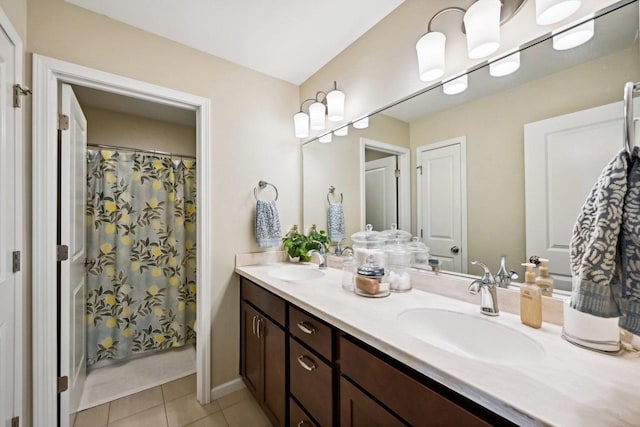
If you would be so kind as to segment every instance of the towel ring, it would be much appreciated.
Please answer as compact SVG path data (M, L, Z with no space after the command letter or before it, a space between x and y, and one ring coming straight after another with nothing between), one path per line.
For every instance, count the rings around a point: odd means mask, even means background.
M640 92L640 83L627 82L624 87L623 117L624 121L624 147L630 156L632 154L635 143L635 124L636 118L634 118L633 105L633 92Z
M335 188L332 184L328 189L327 198L328 203L331 203L330 199L330 195L335 193ZM343 201L343 193L340 193L340 203L344 202Z
M258 188L261 190L265 189L268 185L272 187L275 191L275 197L274 201L277 201L278 197L278 190L276 186L270 183L263 180L260 180L257 189L255 186L253 191L255 199L258 200L257 192Z

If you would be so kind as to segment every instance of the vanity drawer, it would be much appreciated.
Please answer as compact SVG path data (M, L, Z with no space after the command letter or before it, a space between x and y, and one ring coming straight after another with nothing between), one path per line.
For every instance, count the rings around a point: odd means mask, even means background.
M463 425L466 427L491 425L445 397L392 366L360 346L341 336L339 345L341 370L343 374L364 389L411 425L418 426Z
M290 398L290 427L317 427L316 424L312 422L305 412L300 407L295 400Z
M290 305L289 310L289 330L290 334L296 337L328 360L332 360L332 329L327 325L318 319Z
M332 425L332 368L310 351L300 344L294 339L290 337L290 392L316 421L323 427Z
M285 323L286 311L285 301L277 296L264 289L258 285L244 278L241 278L241 298L245 300L260 310L281 326L284 327Z

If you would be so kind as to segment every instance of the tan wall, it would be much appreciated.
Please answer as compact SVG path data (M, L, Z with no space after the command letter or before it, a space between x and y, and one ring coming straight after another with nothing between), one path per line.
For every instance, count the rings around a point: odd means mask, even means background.
M339 88L346 93L345 118L348 122L429 86L435 82L423 82L419 79L415 44L425 32L428 20L439 10L452 4L450 0L406 0L406 1L302 84L300 92L300 101L314 96L316 91L330 88L333 81L337 81ZM501 27L501 48L496 54L514 49L524 43L572 21L616 2L616 0L583 0L580 9L571 17L552 26L536 26L535 21L535 1L527 1L519 13ZM445 76L452 76L485 60L470 60L467 56L465 39L460 30L461 16L456 13L448 13L434 21L433 29L445 32L447 39L447 47ZM468 7L474 0L457 1L455 6Z
M500 255L504 253L509 254L509 267L520 270L518 264L526 259L525 248L524 151L524 124L621 100L624 82L640 80L640 58L638 47L634 46L602 58L517 87L431 116L411 123L411 145L413 154L416 147L466 135L467 145L467 184L469 261L478 260L497 265ZM415 231L415 174L412 181L413 194L413 228ZM479 273L478 268L469 266L470 273Z
M83 111L87 119L87 135L89 144L98 144L119 146L147 150L153 150L196 156L196 131L195 127L160 121L92 107L82 106Z
M298 109L299 90L296 86L261 74L77 7L62 0L28 0L28 51L206 97L211 99L212 158L199 160L200 167L207 165L212 168L214 186L211 190L214 201L212 236L208 236L213 247L212 267L214 275L200 286L211 286L213 295L212 380L215 387L238 376L239 317L238 312L238 278L233 274L235 253L260 250L254 242L253 223L255 202L252 191L261 178L277 185L280 192L279 206L282 224L298 223L300 219L300 146L292 131L291 114Z
M326 196L329 185L336 186L336 194L344 193L343 207L345 216L346 237L350 237L354 233L361 230L361 209L360 138L367 138L386 143L409 148L409 124L388 116L378 115L371 119L368 128L359 130L350 127L348 135L343 137L333 137L333 142L329 144L314 142L308 144L303 147L303 184L304 188L303 203L304 224L305 228L315 223L322 229L326 229L327 219L327 203Z
M394 154L388 153L375 150L367 149L365 151L365 162L382 159L388 157L396 155Z

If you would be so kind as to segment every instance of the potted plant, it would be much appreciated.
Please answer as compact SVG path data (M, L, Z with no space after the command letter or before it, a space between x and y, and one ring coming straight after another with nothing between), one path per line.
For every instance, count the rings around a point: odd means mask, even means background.
M311 250L319 250L324 246L325 252L328 251L330 240L328 236L324 230L317 231L315 225L311 228L308 236L298 232L296 224L294 225L285 236L283 239L283 245L289 255L290 261L294 262L301 261L310 261L310 257L306 254Z

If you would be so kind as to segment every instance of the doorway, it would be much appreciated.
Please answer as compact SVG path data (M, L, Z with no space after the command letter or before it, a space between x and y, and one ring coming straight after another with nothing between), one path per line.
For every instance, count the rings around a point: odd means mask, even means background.
M34 123L33 136L34 144L33 161L33 209L34 213L33 230L34 240L33 269L33 328L34 424L44 426L57 425L57 419L69 421L68 414L58 413L58 394L53 392L58 384L65 384L58 380L57 367L62 355L58 358L50 356L57 354L58 334L56 327L59 309L57 303L56 270L67 261L56 262L57 230L58 215L38 215L39 212L55 212L58 198L57 181L58 169L58 108L60 99L58 88L60 84L69 84L127 97L155 105L184 109L196 116L196 151L198 159L202 159L196 178L199 192L197 204L198 216L196 231L200 243L197 253L197 263L196 284L208 283L203 279L211 275L210 259L211 195L210 101L204 98L34 54ZM196 368L197 373L196 390L198 400L202 405L210 402L210 373L211 289L206 286L199 286L197 297L197 322L193 328L198 331L197 337ZM69 399L64 394L70 392L62 387L60 394L61 400Z

